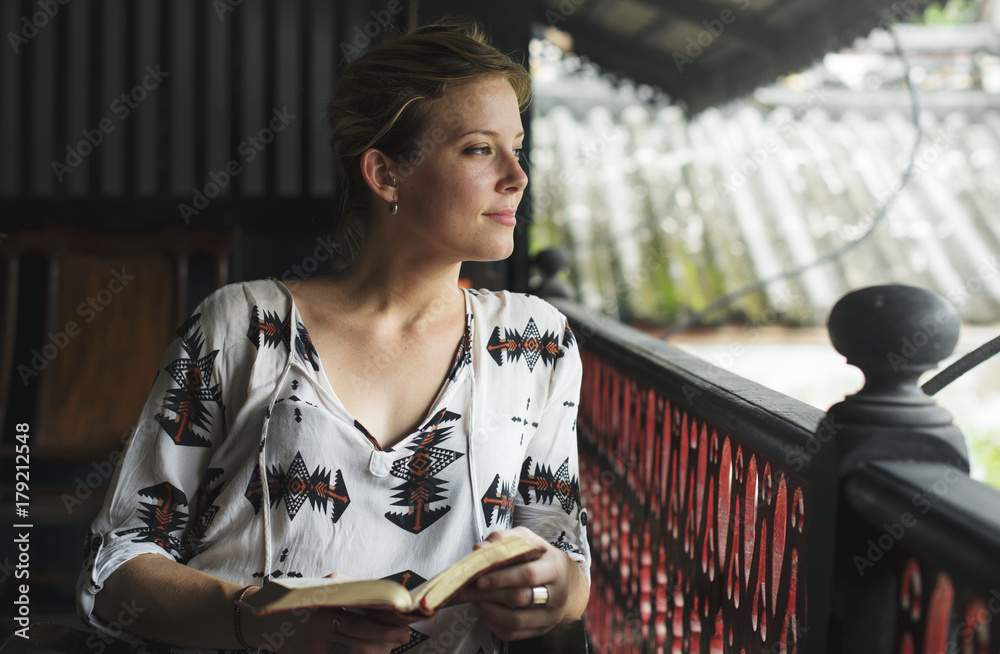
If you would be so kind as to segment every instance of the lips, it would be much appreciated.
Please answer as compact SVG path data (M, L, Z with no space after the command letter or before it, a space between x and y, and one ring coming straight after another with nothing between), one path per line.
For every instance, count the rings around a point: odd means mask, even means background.
M515 226L516 224L515 209L503 211L483 214L485 216L501 224L508 226Z

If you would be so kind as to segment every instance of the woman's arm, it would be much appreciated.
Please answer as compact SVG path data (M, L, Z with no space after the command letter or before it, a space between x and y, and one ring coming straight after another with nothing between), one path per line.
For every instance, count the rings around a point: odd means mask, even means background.
M234 620L234 603L242 586L154 554L144 554L128 561L109 576L103 588L96 596L95 612L103 621L144 638L180 646L235 650L243 648L236 636ZM241 613L241 634L249 645L281 652L304 653L333 651L336 645L350 646L350 651L386 652L409 641L409 630L404 626L391 626L366 617L334 610L304 611L258 616L244 609Z
M143 554L126 562L110 575L95 599L95 614L107 623L144 638L182 646L240 649L233 626L235 598L243 587L155 554Z
M551 369L537 366L534 375L549 370L548 387L543 403L532 402L532 406L542 406L534 432L526 446L513 513L514 532L545 546L545 554L536 560L500 569L477 580L476 589L468 591L466 598L475 603L493 631L506 640L517 640L542 635L554 627L580 619L589 598L589 551L586 535L586 513L581 504L578 456L575 427L581 391L582 365L578 347L565 317L549 306L555 316L544 325L545 333L563 334L560 340L561 355L554 360ZM546 586L550 600L543 606L532 605L532 588ZM498 531L485 540L492 541L510 532ZM539 478L548 480L543 490L534 482ZM536 316L544 315L542 307L533 312Z

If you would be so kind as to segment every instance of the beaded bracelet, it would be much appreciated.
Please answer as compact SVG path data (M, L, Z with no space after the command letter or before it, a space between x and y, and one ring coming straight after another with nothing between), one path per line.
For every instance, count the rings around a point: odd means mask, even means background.
M252 646L245 641L242 634L241 621L241 607L240 603L248 591L252 589L259 589L262 587L255 585L248 585L241 590L238 594L236 600L234 612L234 628L236 637L241 646L245 649L252 649Z

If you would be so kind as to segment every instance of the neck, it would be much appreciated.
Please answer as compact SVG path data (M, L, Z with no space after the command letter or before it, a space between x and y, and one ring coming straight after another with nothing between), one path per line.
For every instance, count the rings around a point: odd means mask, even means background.
M457 288L461 261L436 261L413 251L412 244L404 248L392 242L373 242L370 238L349 267L333 276L333 280L346 306L361 315L388 319L403 326L452 315L460 292Z

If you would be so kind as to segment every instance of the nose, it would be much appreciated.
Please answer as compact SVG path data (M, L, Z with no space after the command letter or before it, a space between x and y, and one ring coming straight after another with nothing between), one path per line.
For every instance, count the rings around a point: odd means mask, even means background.
M521 165L519 158L512 152L508 152L504 156L503 164L504 168L504 176L500 184L502 190L520 192L524 190L528 182L528 177Z

